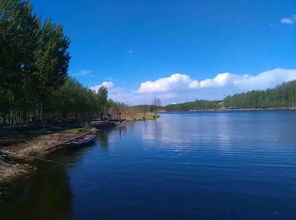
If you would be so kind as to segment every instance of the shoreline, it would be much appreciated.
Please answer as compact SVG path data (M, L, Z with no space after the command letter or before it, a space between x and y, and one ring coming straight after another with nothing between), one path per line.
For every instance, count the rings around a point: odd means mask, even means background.
M8 145L0 147L0 182L9 182L19 178L25 175L31 174L37 170L36 166L31 165L35 160L39 160L48 161L44 158L49 154L63 147L63 143L76 138L80 136L85 135L90 132L94 132L97 130L94 128L80 128L78 129L69 129L61 131L56 132L51 134L42 134L35 137L30 140L22 141L18 143L12 145Z
M46 156L55 151L63 147L63 144L66 142L87 134L91 132L95 132L99 130L104 130L109 128L108 126L106 127L97 128L93 127L80 127L72 129L66 129L58 131L55 131L49 134L45 133L37 135L27 139L17 139L17 137L14 139L9 141L5 140L1 140L3 145L3 141L8 143L0 147L0 182L7 183L31 174L37 171L39 169L31 164L36 160L40 160L53 163L53 161L46 160ZM139 113L126 120L126 122L138 121L145 120L156 120L160 116L157 114L152 114L145 114ZM149 116L144 118L141 116L148 116Z
M296 111L296 107L282 107L280 108L247 108L231 109L227 108L223 109L214 109L196 110L192 110L174 111L162 111L157 113L181 112L204 112L223 111Z

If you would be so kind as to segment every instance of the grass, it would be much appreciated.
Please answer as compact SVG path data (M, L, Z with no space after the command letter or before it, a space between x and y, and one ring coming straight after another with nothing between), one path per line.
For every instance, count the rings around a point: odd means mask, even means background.
M78 128L68 129L61 132L63 133L68 133L83 132L87 132L92 130L93 128L89 126L86 126L82 128Z

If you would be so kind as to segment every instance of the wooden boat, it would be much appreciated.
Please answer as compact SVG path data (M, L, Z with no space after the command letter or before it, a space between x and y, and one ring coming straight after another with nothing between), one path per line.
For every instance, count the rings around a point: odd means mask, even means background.
M65 145L69 147L76 147L83 146L88 144L94 140L96 136L95 134L88 134L86 135L78 138L66 143Z

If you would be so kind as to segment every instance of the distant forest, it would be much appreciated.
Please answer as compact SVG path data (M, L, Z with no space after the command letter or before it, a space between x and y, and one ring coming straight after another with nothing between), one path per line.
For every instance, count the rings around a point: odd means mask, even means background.
M226 108L234 109L237 108L271 108L292 107L296 107L296 81L292 81L290 82L284 83L277 87L272 89L268 89L263 91L252 91L244 93L232 95L227 97L223 100L219 101L197 100L193 102L189 102L178 104L173 104L165 106L164 109L167 111L179 111L202 110L216 110Z
M246 93L238 94L231 96L226 97L223 102L225 107L229 107L252 108L267 108L290 107L296 107L296 81L291 81L283 84L273 89L269 89L262 91L251 91Z
M221 101L217 101L199 100L195 100L197 101L183 103L179 104L172 104L165 106L165 110L168 111L180 111L199 110L203 110L216 109L220 109L222 105L218 104L222 102Z

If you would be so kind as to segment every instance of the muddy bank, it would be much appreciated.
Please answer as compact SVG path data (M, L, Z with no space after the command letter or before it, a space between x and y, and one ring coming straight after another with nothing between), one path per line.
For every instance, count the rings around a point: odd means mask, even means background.
M32 161L37 160L45 160L46 155L53 151L57 150L64 143L89 133L97 130L93 128L83 128L81 129L74 129L61 131L50 134L45 134L37 136L30 140L26 140L16 144L5 146L0 147L0 182L5 182L13 180L21 176L34 172L36 168L30 165Z

